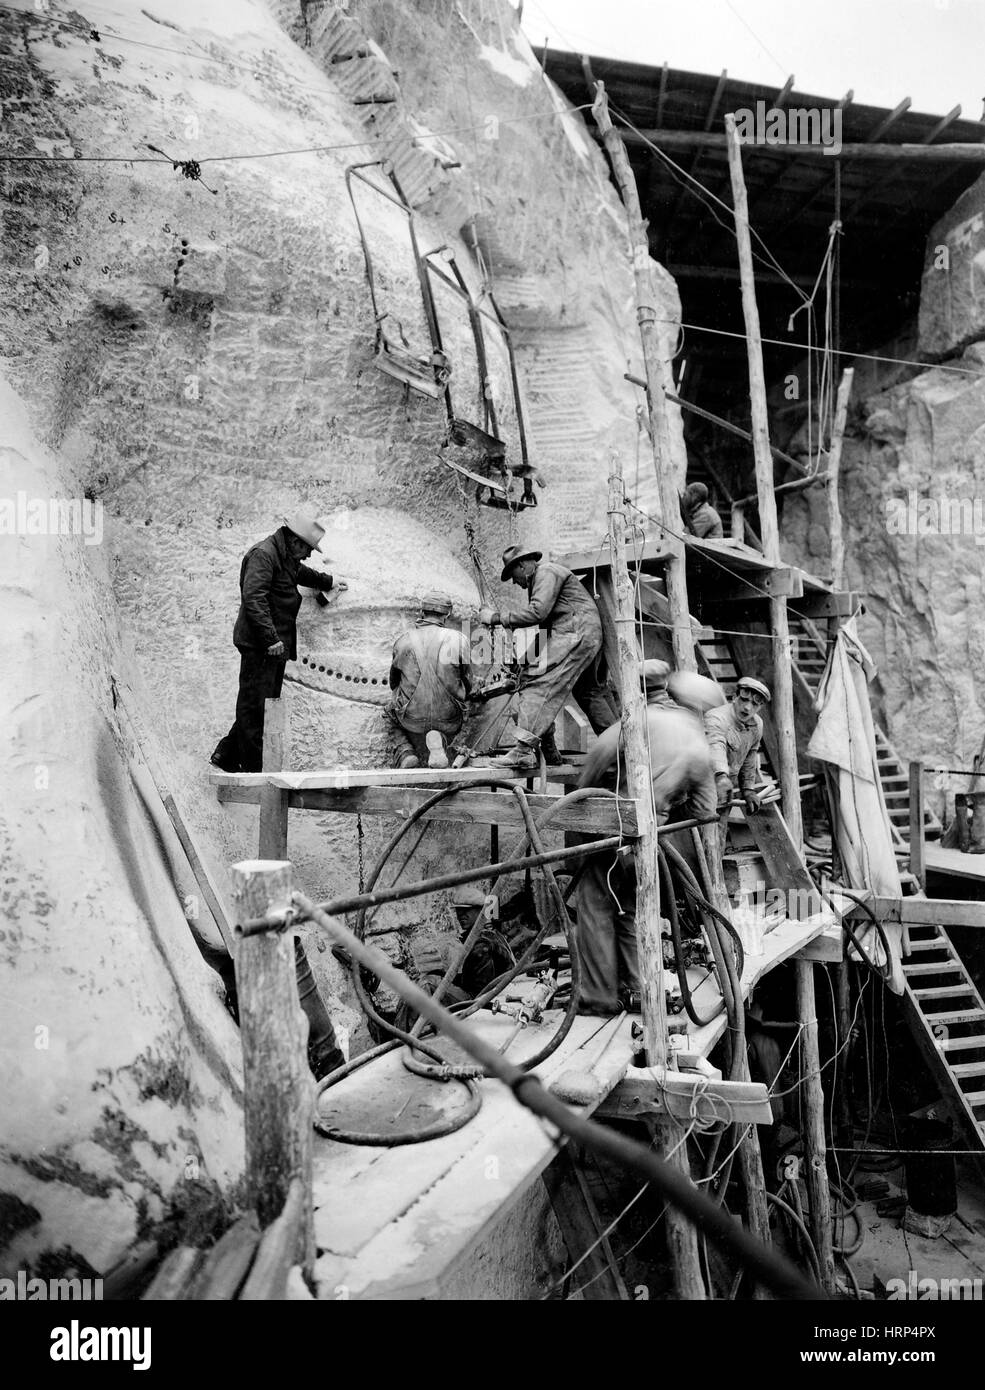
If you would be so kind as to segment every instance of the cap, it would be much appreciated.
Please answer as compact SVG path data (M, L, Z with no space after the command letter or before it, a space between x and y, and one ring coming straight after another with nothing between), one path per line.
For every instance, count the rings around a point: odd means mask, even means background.
M641 672L642 682L646 690L653 690L666 687L671 668L667 662L657 659L647 659L642 663Z
M448 596L438 591L430 591L421 596L420 605L422 611L443 615L448 615L452 608L452 602Z
M736 690L743 689L751 690L759 694L767 703L771 703L771 692L765 684L754 678L747 676L742 676L736 683Z

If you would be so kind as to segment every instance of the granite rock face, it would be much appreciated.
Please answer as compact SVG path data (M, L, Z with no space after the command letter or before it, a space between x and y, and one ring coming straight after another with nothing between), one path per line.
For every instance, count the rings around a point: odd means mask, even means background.
M19 10L0 19L6 148L40 161L4 164L0 186L3 374L0 500L67 498L101 509L99 540L25 530L0 536L5 631L2 641L4 915L0 991L16 1005L2 1011L4 1133L0 1164L0 1266L106 1270L134 1240L233 1202L243 1162L238 1039L185 920L201 910L203 932L215 934L150 786L132 728L112 698L112 673L131 688L146 750L160 766L216 880L227 888L227 865L256 853L256 809L218 803L208 783L207 755L233 717L238 659L231 643L241 554L303 499L316 502L329 525L324 563L350 586L327 610L304 597L291 717L294 765L372 765L379 756L379 698L393 637L414 619L421 589L445 587L462 615L480 596L465 527L498 598L498 552L516 538L556 553L601 543L609 449L620 449L630 477L640 441L635 395L622 373L640 370L626 229L601 153L539 69L506 1L251 4L244 0L162 1L114 21L76 9L70 21ZM409 390L373 366L376 325L346 166L387 159L414 211L422 251L449 247L473 291L490 290L512 331L532 462L547 482L534 513L483 510L438 457L447 426L444 403ZM429 346L404 210L364 185L356 191L388 327L414 350ZM300 884L316 898L352 887L392 829L386 822L307 814L292 818L290 850ZM441 316L455 399L468 415L482 389L468 319L451 298ZM344 1034L361 1047L363 1030L333 956L309 943L314 973ZM520 448L504 342L492 329L487 385L512 455ZM431 831L411 865L423 875L487 851L486 838ZM671 345L680 308L671 279L654 266L658 310ZM400 925L447 931L446 904L404 904ZM657 493L644 441L638 500L653 511Z
M922 282L919 316L919 339L922 352L934 356L948 354L985 336L985 179L985 174L965 191L954 206L933 228L928 238Z

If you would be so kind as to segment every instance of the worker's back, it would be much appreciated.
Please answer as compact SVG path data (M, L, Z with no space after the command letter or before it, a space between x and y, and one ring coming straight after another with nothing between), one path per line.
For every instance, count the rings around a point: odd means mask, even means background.
M711 757L700 721L690 711L661 704L648 703L646 707L646 731L656 811L661 813L695 786L707 782L711 775ZM619 763L619 789L624 792L627 788L624 746L621 740L621 724L617 723L602 733L586 758L578 786L613 786L615 765Z
M433 624L422 624L402 634L394 644L392 665L399 671L400 679L391 702L391 709L405 729L418 734L429 730L456 731L461 726L467 692L467 677L470 661L468 644L460 631Z

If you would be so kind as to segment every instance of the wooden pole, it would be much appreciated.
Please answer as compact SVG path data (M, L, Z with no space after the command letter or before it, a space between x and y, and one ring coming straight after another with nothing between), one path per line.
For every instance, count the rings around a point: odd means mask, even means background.
M644 1044L649 1066L667 1065L667 1031L660 920L660 893L657 866L657 836L646 728L645 701L640 679L641 657L636 636L636 615L625 550L625 524L621 457L612 455L608 503L610 556L622 702L622 733L628 789L637 806L637 837L632 846L637 879L636 927L641 985Z
M288 830L288 794L285 790L269 786L262 786L260 798L258 858L265 860L285 860L287 856ZM288 743L287 700L282 697L265 701L262 765L264 771L281 771L288 763Z
M247 1200L257 1213L262 1228L278 1219L287 1201L292 1183L299 1180L305 1191L305 1215L293 1259L310 1271L315 1256L311 1204L314 1084L306 1058L307 1023L299 1004L292 932L270 931L240 939L236 956L236 972L244 1066L244 1105ZM292 867L289 862L252 860L232 865L231 873L237 921L251 920L291 908Z
M649 1066L667 1066L667 1024L662 952L656 825L646 726L645 699L640 681L641 655L636 636L636 612L626 558L622 460L614 454L609 482L609 546L622 701L622 733L629 793L636 800L638 837L632 844L637 883L635 924L641 985L644 1044ZM705 1299L695 1228L675 1206L667 1210L665 1230L676 1295L680 1300L697 1301ZM653 1146L659 1156L690 1178L686 1147L672 1123L657 1121L652 1128Z
M730 174L732 183L749 371L753 443L761 533L766 560L780 564L780 547L770 447L760 325L755 291L747 199L734 114L725 116ZM795 729L789 630L786 597L770 599L774 681L772 713L776 729L779 752L779 773L785 821L799 849L803 836Z
M795 958L798 1017L801 1027L801 1077L804 1121L805 1175L809 1203L812 1236L819 1260L822 1284L826 1292L833 1293L835 1285L834 1262L824 1123L824 1096L821 1081L813 963Z
M847 368L843 373L837 396L835 418L826 473L827 508L831 555L832 587L836 590L843 588L844 570L844 547L839 492L839 478L842 448L849 401L853 382L854 368Z
M924 767L922 761L910 761L909 766L909 870L918 880L922 890L926 887L925 847L925 827Z
M694 645L689 616L678 486L686 479L687 461L681 438L670 429L666 379L650 265L649 243L635 180L624 143L610 119L604 84L597 81L592 111L611 161L626 212L631 245L637 302L637 315L645 368L650 430L664 532L663 538L669 556L664 567L666 591L673 618L671 637L676 667L683 671L695 671Z

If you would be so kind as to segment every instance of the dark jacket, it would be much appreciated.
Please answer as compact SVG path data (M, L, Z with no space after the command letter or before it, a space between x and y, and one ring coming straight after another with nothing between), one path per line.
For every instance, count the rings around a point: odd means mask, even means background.
M241 650L266 650L279 640L285 644L285 660L296 660L296 618L302 602L298 584L318 590L332 589L333 576L315 570L289 555L287 543L288 530L283 527L252 547L243 558L240 574L241 605L234 629L234 645Z

